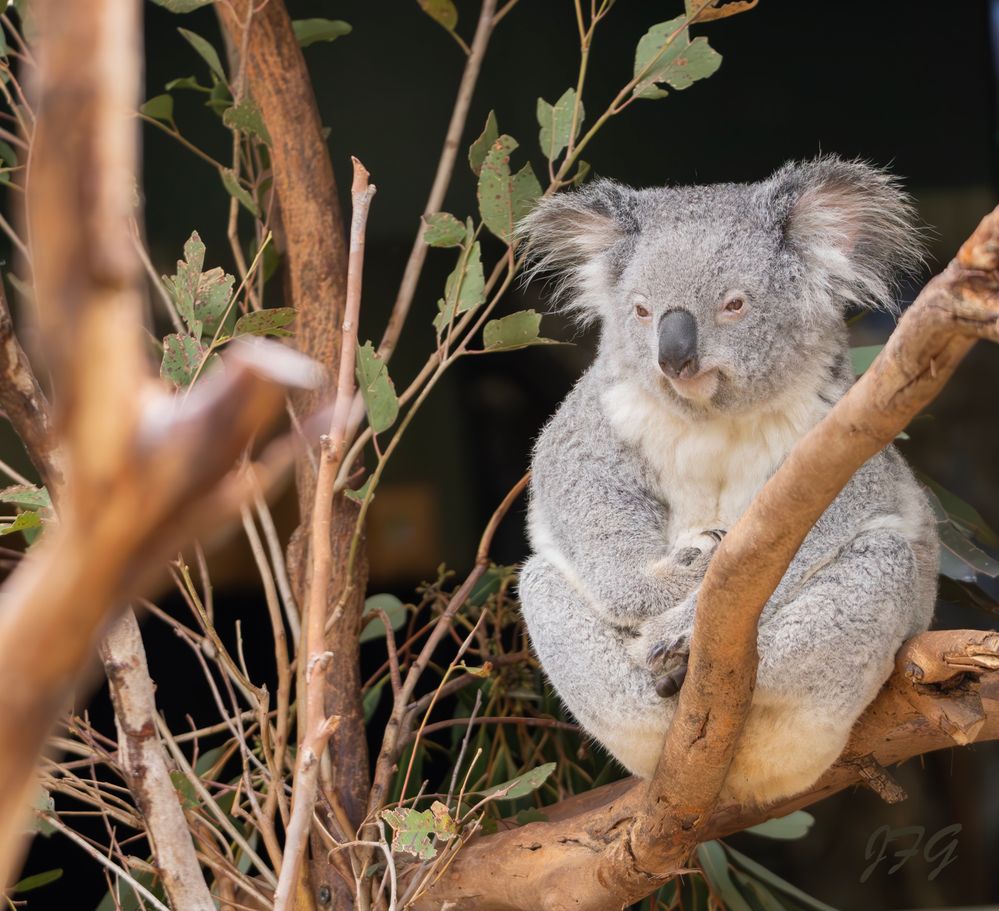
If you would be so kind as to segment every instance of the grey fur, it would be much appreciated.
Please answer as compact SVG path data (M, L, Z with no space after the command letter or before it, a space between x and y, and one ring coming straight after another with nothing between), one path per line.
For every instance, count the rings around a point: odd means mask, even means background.
M651 775L677 699L656 696L655 679L682 660L689 643L697 591L718 536L706 532L731 525L802 434L817 422L852 383L843 314L851 303L891 309L894 281L921 261L910 204L891 176L866 164L827 157L786 167L757 184L635 190L607 181L541 202L521 228L536 270L556 273L556 295L583 318L601 321L599 354L541 434L535 451L529 516L533 553L521 574L520 595L533 645L559 694L584 727L633 773ZM856 719L888 676L900 643L929 625L935 600L938 545L933 517L921 489L893 447L865 464L816 524L763 613L759 630L760 668L753 706L725 788L734 799L764 803L807 788L838 756ZM657 325L664 312L687 309L697 320L699 362L705 378L689 388L666 379L657 361ZM735 296L745 303L736 314L723 309ZM636 301L649 313L636 318Z

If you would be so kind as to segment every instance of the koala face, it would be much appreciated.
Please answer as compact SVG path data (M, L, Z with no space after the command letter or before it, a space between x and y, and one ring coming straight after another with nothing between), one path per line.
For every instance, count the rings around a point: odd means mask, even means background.
M804 164L786 166L766 181L753 184L635 190L605 180L578 192L543 201L522 228L536 270L552 270L560 275L559 295L584 318L601 320L601 347L621 371L662 394L670 406L693 417L747 411L775 400L817 366L832 370L844 347L843 313L849 305L890 307L893 279L921 261L910 205L889 175L861 163L824 158Z

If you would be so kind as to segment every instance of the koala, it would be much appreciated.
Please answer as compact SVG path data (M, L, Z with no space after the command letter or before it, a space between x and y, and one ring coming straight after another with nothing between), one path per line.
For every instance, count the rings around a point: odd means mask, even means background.
M519 227L533 270L556 276L556 296L581 319L601 324L597 356L541 433L534 449L528 518L532 554L522 570L518 589L531 642L553 687L581 725L633 774L648 778L656 767L685 669L699 586L717 544L801 437L827 413L853 382L844 314L850 307L892 308L897 281L922 263L911 204L892 176L867 164L829 156L785 166L760 183L634 189L609 180L543 200ZM919 483L893 446L864 464L815 525L762 613L758 629L759 673L750 712L723 789L723 799L760 805L806 790L840 755L856 720L891 673L895 653L906 639L929 627L936 599L938 548L935 519Z

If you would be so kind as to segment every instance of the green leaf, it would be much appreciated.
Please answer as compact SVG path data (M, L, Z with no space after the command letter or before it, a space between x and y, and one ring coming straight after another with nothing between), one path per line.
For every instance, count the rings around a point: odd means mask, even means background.
M447 807L439 801L434 801L430 809L421 811L408 808L400 808L381 811L381 816L393 830L392 850L410 853L422 860L431 860L438 853L433 839L448 841L457 835L457 825L450 815Z
M730 872L745 891L749 892L755 899L760 911L786 911L786 906L769 890L761 883L736 868L732 868Z
M458 21L458 12L453 0L418 0L420 6L425 13L449 31L454 31Z
M977 573L983 574L993 578L999 577L999 562L966 538L953 524L948 522L938 524L941 547L949 552L960 561L966 564ZM965 578L960 581L975 581Z
M194 314L196 321L202 323L202 335L213 336L218 328L232 296L234 276L226 274L219 266L201 274L194 304Z
M233 337L245 335L284 337L291 336L291 332L284 328L292 322L296 316L295 309L288 307L280 307L251 312L240 317L235 324L233 331Z
M753 911L732 879L729 873L728 862L723 849L717 841L709 841L698 846L696 850L698 859L705 877L712 887L712 892L723 900L726 911Z
M221 117L228 108L232 106L233 100L226 83L212 72L213 85L209 93L209 96L204 105L212 110Z
M800 810L783 817L771 819L746 829L745 831L756 835L779 840L796 840L806 836L815 820L812 815Z
M39 888L57 880L63 875L63 870L59 868L32 875L24 878L13 885L10 889L11 893L22 894Z
M733 861L746 873L795 901L811 911L836 911L838 910L814 898L781 878L762 865L725 844L725 850Z
M554 161L569 144L570 138L574 140L577 136L584 117L584 109L581 101L574 133L572 120L576 97L575 88L569 88L553 105L538 97L536 115L540 126L539 141L542 152L549 161Z
M494 111L491 110L488 115L484 129L480 135L472 144L469 149L468 156L471 169L475 175L479 175L486 156L490 149L499 137L498 126Z
M45 789L40 787L32 804L32 809L39 812L32 813L28 828L29 832L48 837L56 831L54 826L39 814L54 814L55 809L54 800L50 793Z
M883 343L878 345L860 346L854 347L850 349L852 367L854 375L859 377L869 368L876 357L884 347Z
M18 514L14 521L0 525L0 537L29 529L39 528L42 524L40 514L35 511L25 511Z
M530 165L526 165L516 174L511 176L510 155L519 145L511 136L503 135L496 140L486 155L480 172L477 192L480 211L484 222L495 235L507 243L512 243L515 225L530 212L542 191Z
M214 0L152 0L156 4L167 9L176 14L186 14L204 6L208 5Z
M351 25L344 21L319 18L300 19L292 22L295 35L300 46L304 48L318 42L330 42L342 36L349 34L352 30Z
M999 537L975 508L950 491L940 485L927 476L920 474L920 479L929 489L931 503L938 512L938 520L943 519L951 521L989 546L999 547Z
M516 813L513 818L516 823L521 826L534 822L547 822L549 818L547 814L535 808L523 810Z
M437 212L424 218L425 227L423 235L424 242L433 247L451 247L460 246L466 234L465 226L454 216L446 212Z
M652 26L639 42L636 49L634 68L634 77L639 80L633 91L635 97L651 99L665 97L668 92L656 86L664 82L677 90L688 88L697 80L706 78L716 72L721 63L721 56L710 47L704 37L698 37L691 42L688 29L682 26L687 19L686 15Z
M163 352L160 372L162 378L179 388L187 387L195 377L204 355L202 347L196 339L188 335L172 334L164 337Z
M570 185L574 187L580 186L586 179L591 169L591 165L585 161L580 159L578 162L576 172L570 181Z
M259 216L259 209L255 201L248 191L240 184L234 172L228 168L221 168L220 173L222 183L229 195L233 197L251 213L255 216Z
M483 797L492 797L498 800L511 800L526 796L539 788L543 784L556 768L556 762L549 762L522 774L510 780L476 793Z
M188 76L176 78L165 84L164 88L168 91L183 89L198 91L207 94L212 91L209 87L201 85L195 76Z
M533 345L558 344L555 340L539 337L541 315L532 309L515 313L486 323L483 332L483 337L485 350L493 351L517 349Z
M222 116L223 122L225 126L257 137L265 143L271 145L271 139L267 130L260 110L251 99L245 99L239 103L225 110Z
M476 308L485 302L485 281L481 258L480 243L474 242L467 252L463 250L456 267L448 277L445 287L445 297L438 302L438 314L433 321L438 334L442 333L454 316Z
M52 505L49 493L46 488L23 485L14 485L0 491L0 502L13 504L22 507L34 509L51 509Z
M225 74L218 54L212 45L205 39L189 30L178 27L178 31L208 65L211 71L221 80L225 81Z
M361 504L367 497L373 479L369 476L361 487L354 489L346 488L343 493L348 499ZM372 499L375 497L372 494Z
M193 335L200 339L202 328L195 317L195 305L204 261L205 247L197 231L193 231L184 246L184 259L178 261L175 275L171 277L163 276L164 281L171 294L178 313L187 325Z
M362 704L365 724L370 723L380 703L384 688L389 679L387 675L370 687L363 697Z
M369 424L375 434L379 433L391 427L399 413L399 402L385 362L377 353L370 341L357 349L355 366L358 385L365 403Z
M156 120L164 122L174 126L175 124L173 117L174 101L171 95L167 94L160 94L144 102L139 108L140 113Z
M18 163L18 157L13 147L0 139L0 159L5 167L16 166Z
M405 624L408 614L400 599L393 595L385 593L368 597L365 602L364 615L371 614L380 609L388 615L393 630L398 630ZM385 637L386 633L381 616L374 615L370 621L362 628L358 641L362 643Z
M186 808L193 809L199 806L200 801L199 796L193 784L185 772L178 770L171 770L169 775L174 788L181 797L181 801Z

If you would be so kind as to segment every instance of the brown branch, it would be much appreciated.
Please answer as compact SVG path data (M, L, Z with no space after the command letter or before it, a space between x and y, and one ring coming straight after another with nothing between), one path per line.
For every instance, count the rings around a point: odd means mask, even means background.
M236 346L227 356L227 369L207 378L180 401L166 395L150 374L143 350L140 269L130 237L137 158L136 121L129 115L139 100L139 4L134 0L44 0L36 12L40 27L39 112L32 152L32 173L27 196L38 307L57 406L54 421L67 479L60 505L61 523L49 528L37 548L6 581L0 625L0 883L8 881L19 860L36 762L53 723L91 657L99 634L128 601L157 579L167 555L228 516L251 487L229 471L250 440L280 412L287 386L303 383L308 372L303 358L277 346Z
M332 656L326 648L326 625L330 586L334 571L331 537L335 481L346 450L345 434L354 390L354 367L356 347L356 330L360 311L365 233L369 207L376 188L368 183L369 174L355 157L352 191L353 210L351 227L346 306L341 332L340 367L330 434L321 440L319 470L313 509L311 535L312 566L305 620L305 709L304 730L300 731L294 785L292 809L281 872L275 897L275 911L289 911L295 898L301 863L308 837L317 793L320 760L328 739L339 722L338 716L327 716L325 694L325 671Z
M722 542L700 587L688 675L653 779L630 788L620 800L570 820L532 826L533 832L482 839L463 850L428 895L426 908L454 900L456 909L602 909L630 904L653 891L684 862L694 845L715 835L711 822L726 810L713 811L749 707L755 678L758 617L809 530L858 468L885 446L937 395L977 338L999 340L999 208L986 217L944 272L925 286L870 369L796 447ZM866 715L871 730L891 739L850 744L853 757L873 754L882 764L955 742L999 736L999 711L990 718L977 691L940 696L897 687L897 678ZM950 635L950 650L929 649L936 661L915 658L919 641L903 654L929 680L940 676L948 654L972 670L994 667L997 639L991 632L964 643ZM804 801L813 800L858 779L860 772L855 762L838 765ZM922 726L908 739L895 736L896 725L912 723L914 714ZM746 810L729 808L731 818L745 819Z

